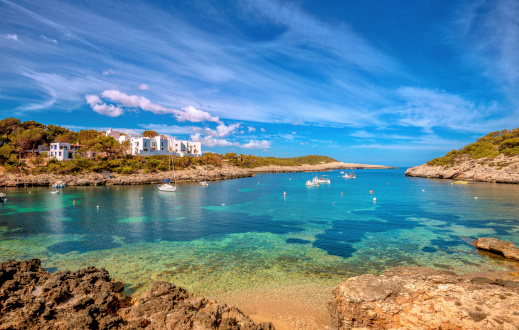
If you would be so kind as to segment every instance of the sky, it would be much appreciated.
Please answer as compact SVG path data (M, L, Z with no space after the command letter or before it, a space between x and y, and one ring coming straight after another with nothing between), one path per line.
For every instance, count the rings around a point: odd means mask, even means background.
M113 128L134 136L150 129L171 137L201 141L204 152L232 152L262 156L293 157L312 154L325 155L346 162L404 166L418 165L472 142L489 132L519 127L519 2L515 0L470 1L434 0L406 1L396 0L278 1L274 0L102 1L46 1L0 0L0 118L12 117L68 127L73 130Z

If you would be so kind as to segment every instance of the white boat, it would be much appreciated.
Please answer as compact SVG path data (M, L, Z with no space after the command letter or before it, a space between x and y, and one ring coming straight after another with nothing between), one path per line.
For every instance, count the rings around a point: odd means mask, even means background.
M318 178L316 177L315 176L312 180L308 180L306 183L306 186L310 187L313 186L319 187L319 183L317 182Z
M315 177L314 179L315 179L317 183L322 184L329 184L331 183L331 179L329 178L325 178L324 176L319 178Z
M52 188L64 188L66 187L66 183L61 181L57 182L52 185Z
M345 172L343 171L341 171L340 174L345 174Z
M201 184L199 185L204 186L209 186L209 183L205 181L203 181L199 183Z
M173 171L175 184L174 186L170 184L171 168L171 162L172 164L171 157L172 157L170 153L169 156L168 162L169 160L168 166L169 172L169 176L167 180L161 180L166 183L158 186L159 191L171 192L175 192L177 187L176 186L176 178L174 168L174 163L173 166Z
M350 179L354 179L356 178L356 174L352 172L351 173L347 173L342 176L343 178Z
M7 202L7 197L4 193L0 193L0 202Z
M58 190L54 190L50 192L52 193L50 194L60 194L60 191Z

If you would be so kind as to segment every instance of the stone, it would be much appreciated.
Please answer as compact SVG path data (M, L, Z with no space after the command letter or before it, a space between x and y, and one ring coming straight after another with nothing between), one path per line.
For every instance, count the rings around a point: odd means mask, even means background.
M479 249L488 251L497 254L501 255L507 258L519 261L519 248L515 247L515 245L511 242L501 240L494 238L480 237L474 245Z
M333 297L329 304L332 329L511 329L516 329L519 324L519 313L511 313L519 308L519 282L467 276L459 276L451 272L434 270L421 267L397 267L386 271L382 276L366 275L351 278L340 284L333 290Z

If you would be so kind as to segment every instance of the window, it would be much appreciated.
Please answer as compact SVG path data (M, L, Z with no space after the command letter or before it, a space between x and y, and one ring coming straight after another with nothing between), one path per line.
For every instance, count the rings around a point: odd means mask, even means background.
M146 147L146 142L144 142L144 147Z
M62 152L60 150L59 155L60 156L62 156Z

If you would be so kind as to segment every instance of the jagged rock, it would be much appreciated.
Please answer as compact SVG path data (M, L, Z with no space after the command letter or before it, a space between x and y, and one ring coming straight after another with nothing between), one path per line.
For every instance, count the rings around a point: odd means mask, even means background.
M412 268L398 267L388 270L382 276L366 275L350 278L335 288L329 306L333 329L352 329L357 328L380 329L516 329L519 324L519 282L464 276L459 276L452 272L440 271L420 267Z
M500 155L492 159L483 158L479 159L473 159L466 157L454 165L446 165L442 166L436 165L428 165L426 164L410 168L405 172L405 176L449 179L501 183L519 183L519 157L515 156L511 157Z
M255 330L274 329L270 323L255 324L251 319L232 306L227 306L205 298L197 297L181 288L165 282L158 282L153 285L151 290L145 293L132 306L129 297L123 300L119 292L124 285L111 279L106 270L90 267L73 272L67 271L51 274L42 268L40 260L35 259L27 261L10 261L0 264L0 329L138 329L142 328L151 329L250 329Z
M474 245L479 249L486 250L503 256L510 259L519 260L519 248L515 247L512 242L505 241L494 238L480 237Z

